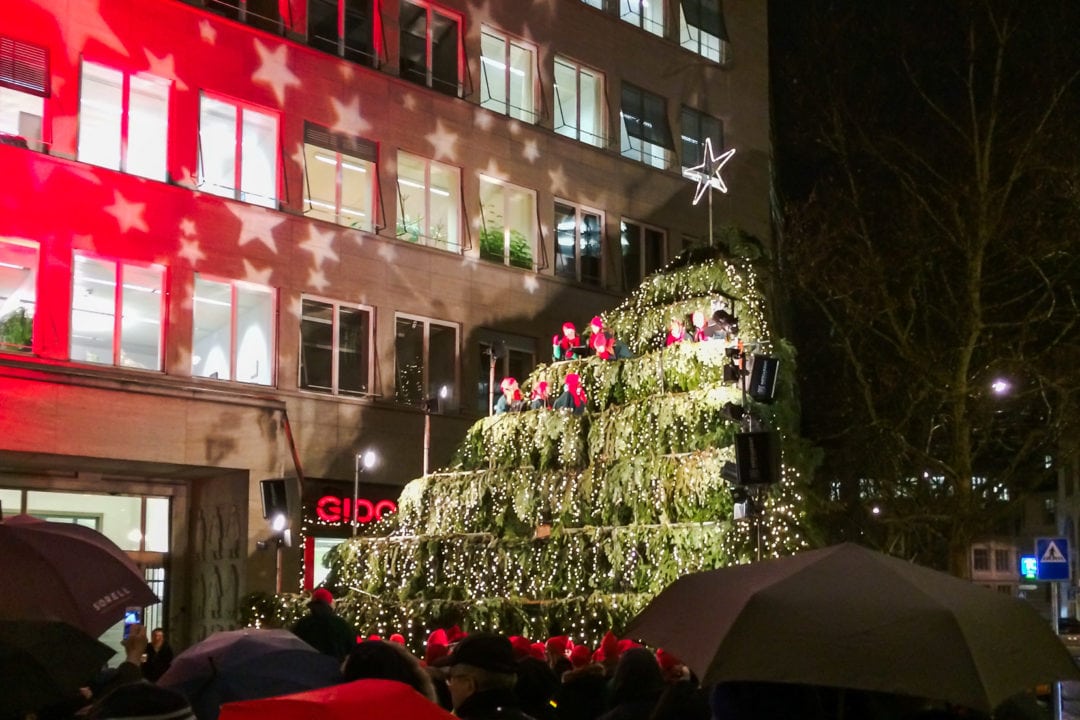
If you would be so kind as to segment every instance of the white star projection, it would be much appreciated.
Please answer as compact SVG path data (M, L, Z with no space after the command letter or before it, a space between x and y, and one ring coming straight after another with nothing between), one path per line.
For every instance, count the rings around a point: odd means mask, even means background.
M484 131L489 131L493 125L493 114L488 110L481 108L477 108L474 115L474 123L477 128Z
M191 218L187 217L181 220L179 228L182 235L186 237L190 237L195 235L197 231L195 221Z
M205 259L206 255L201 251L197 240L190 240L183 238L179 241L181 247L177 254L178 257L186 259L194 268L199 261Z
M405 93L402 98L402 104L403 108L411 112L417 110L417 101L416 96L412 93Z
M339 257L332 247L335 237L335 231L322 232L317 229L315 223L310 223L308 227L308 239L299 244L299 248L312 254L314 262L316 268L321 268L325 260L339 261Z
M192 174L190 170L185 166L181 166L179 169L179 174L174 180L178 185L192 189L197 189L198 185L197 179Z
M351 63L340 63L338 68L343 80L348 83L354 80L355 76L355 70Z
M313 268L309 272L307 284L322 293L329 285L329 281L326 279L325 274L322 270Z
M247 258L243 258L243 264L246 281L265 286L269 285L274 266L268 266L259 271Z
M360 113L360 103L359 96L355 96L347 106L336 98L331 98L333 111L337 119L330 128L336 132L356 136L363 136L370 129L371 125L363 119Z
M240 221L241 227L238 244L242 246L253 241L263 242L272 252L277 253L276 243L273 237L273 230L286 220L280 214L267 210L247 205L225 204L230 213Z
M304 142L298 142L297 147L293 154L290 157L298 166L302 168L306 166L306 159L304 146Z
M116 218L121 232L127 232L134 228L148 233L149 227L142 216L146 207L146 203L132 202L123 197L119 191L114 190L114 204L104 208L105 212Z
M398 253L397 249L394 244L387 242L382 242L378 248L377 253L386 263L391 265L395 263L397 259Z
M726 194L728 189L721 176L721 172L724 166L737 151L733 148L728 150L718 156L714 152L710 138L706 138L702 162L698 165L688 169L688 173L692 178L696 175L698 183L693 201L696 206L709 188L715 188Z
M159 58L147 49L143 49L148 63L150 74L160 78L172 81L175 88L181 91L186 91L188 87L177 75L175 69L175 62L174 55L171 53Z
M288 45L282 44L272 51L256 38L253 43L261 64L252 76L252 82L267 86L273 91L279 105L283 105L287 88L291 86L301 86L301 81L288 67Z
M297 318L301 317L303 307L302 302L302 298L294 294L287 303L286 312L293 317Z
M560 164L557 168L547 171L551 182L551 190L553 194L560 195L565 195L567 192L567 179L564 171Z
M493 179L506 181L509 180L509 175L501 170L494 158L489 158L487 166L478 172L483 175Z
M539 158L540 154L537 141L534 139L529 139L524 142L522 151L523 157L531 163L534 163Z
M200 37L203 42L213 46L216 42L217 31L209 21L204 19L199 22L199 29Z
M73 9L68 18L68 22L62 23L61 27L65 35L64 41L71 63L76 66L88 40L94 40L125 57L130 57L126 47L102 16L100 9L100 0L90 0L78 5L77 9ZM50 14L57 12L55 0L39 0L39 4Z
M436 130L424 137L433 146L434 152L434 159L439 160L447 160L452 162L457 160L455 146L458 140L458 135L447 130L441 119L436 121Z
M539 289L539 283L535 274L526 274L522 276L523 278L523 288L530 294L535 294Z

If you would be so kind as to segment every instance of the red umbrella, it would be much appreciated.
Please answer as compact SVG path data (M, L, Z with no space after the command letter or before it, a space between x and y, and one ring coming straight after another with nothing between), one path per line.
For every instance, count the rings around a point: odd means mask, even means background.
M296 694L256 700L222 704L219 720L308 720L316 717L320 720L358 720L455 720L455 716L433 703L406 684L392 680L365 679Z
M52 619L64 621L95 637L123 619L125 607L150 605L160 601L144 581L141 572L120 548L96 530L73 524L48 522L26 515L19 515L0 522L0 585L6 589L0 595L0 619Z

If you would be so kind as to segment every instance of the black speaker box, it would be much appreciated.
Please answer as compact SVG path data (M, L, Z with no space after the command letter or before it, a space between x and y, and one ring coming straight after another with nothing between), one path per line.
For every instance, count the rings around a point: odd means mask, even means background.
M752 358L747 391L751 398L759 402L768 403L773 401L775 394L779 362L777 358L756 354Z
M776 483L780 478L780 437L777 431L754 431L737 433L735 438L736 464L739 485L762 485Z
M286 479L281 478L260 481L263 517L267 519L278 513L288 514L288 505L286 487Z

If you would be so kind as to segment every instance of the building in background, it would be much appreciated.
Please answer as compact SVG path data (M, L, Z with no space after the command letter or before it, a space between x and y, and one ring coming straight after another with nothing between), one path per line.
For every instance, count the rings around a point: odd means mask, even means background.
M428 467L445 465L467 426L488 409L489 377L524 376L550 353L550 338L567 319L582 326L685 247L708 239L706 205L690 205L705 141L739 151L723 170L730 194L714 196L715 221L769 240L769 113L766 3L745 0L540 0L192 0L9 0L0 37L0 462L0 501L5 515L22 512L96 526L128 550L158 587L165 604L153 610L179 646L232 625L243 594L276 588L275 553L259 550L271 533L260 503L260 481L288 477L288 515L295 534L321 498L351 499L359 451L375 450L380 461L363 471L364 487L385 486L375 504ZM285 588L300 583L301 549L285 552ZM324 547L306 546L309 562Z

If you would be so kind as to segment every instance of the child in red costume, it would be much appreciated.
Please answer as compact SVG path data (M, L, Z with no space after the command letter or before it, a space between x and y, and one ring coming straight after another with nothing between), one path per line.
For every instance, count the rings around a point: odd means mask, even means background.
M558 361L575 359L581 347L581 340L578 336L574 324L570 322L565 322L562 328L562 334L553 336L553 360Z
M580 383L580 377L575 373L570 373L565 378L565 390L554 404L554 409L569 409L575 414L583 414L587 400L586 394Z

